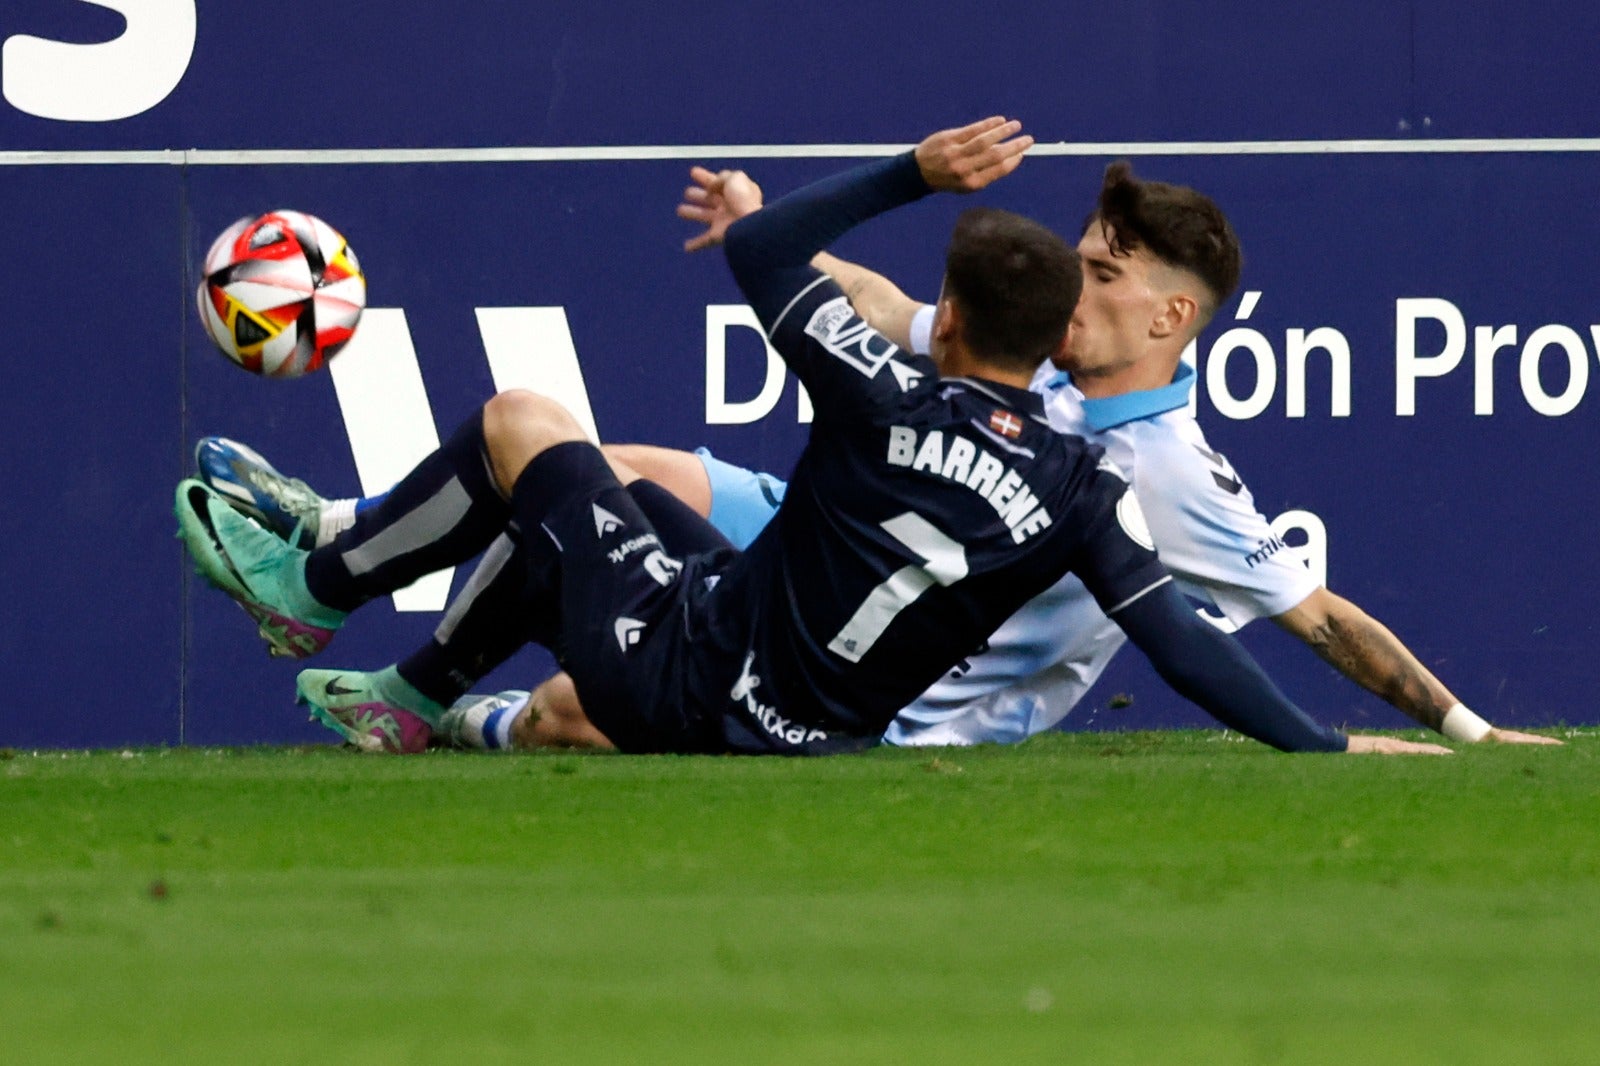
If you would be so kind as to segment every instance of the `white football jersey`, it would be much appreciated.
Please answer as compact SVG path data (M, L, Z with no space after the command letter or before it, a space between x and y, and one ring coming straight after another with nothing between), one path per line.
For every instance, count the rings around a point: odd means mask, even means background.
M1046 365L1035 378L1032 388L1043 394L1051 426L1101 444L1135 489L1160 558L1202 615L1229 632L1255 619L1280 614L1298 605L1317 588L1317 579L1278 537L1227 460L1210 448L1187 406L1195 378L1194 369L1181 363L1170 386L1103 399L1085 399L1065 375ZM1076 578L1070 575L1027 604L989 638L987 649L964 661L896 718L884 739L903 746L1017 742L1061 722L1127 640ZM913 328L913 341L926 345L926 312Z

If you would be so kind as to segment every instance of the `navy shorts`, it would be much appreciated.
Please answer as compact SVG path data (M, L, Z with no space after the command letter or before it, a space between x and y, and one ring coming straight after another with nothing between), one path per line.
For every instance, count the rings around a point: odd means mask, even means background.
M540 528L523 530L531 555L530 582L524 602L536 614L558 604L560 616L536 628L560 633L553 649L562 667L571 675L588 717L622 752L709 752L727 750L715 715L706 706L716 701L716 683L707 699L701 677L737 673L737 663L723 663L713 647L696 647L691 619L720 572L738 556L716 529L657 485L637 482L632 492L618 482L598 449L576 442L546 450L532 461L515 488L519 516L529 514L523 500L536 501Z

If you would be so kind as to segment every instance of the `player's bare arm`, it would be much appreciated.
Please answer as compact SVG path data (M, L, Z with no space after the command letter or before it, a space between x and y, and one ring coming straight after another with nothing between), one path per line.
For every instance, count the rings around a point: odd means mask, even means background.
M911 350L910 332L913 319L923 304L907 295L889 279L867 268L824 252L813 257L812 264L837 282L856 311L873 329L904 350Z
M1353 603L1321 587L1298 605L1273 620L1309 645L1317 654L1347 677L1427 727L1444 733L1446 715L1460 702L1389 629ZM1492 727L1481 739L1504 743L1559 744L1557 739Z

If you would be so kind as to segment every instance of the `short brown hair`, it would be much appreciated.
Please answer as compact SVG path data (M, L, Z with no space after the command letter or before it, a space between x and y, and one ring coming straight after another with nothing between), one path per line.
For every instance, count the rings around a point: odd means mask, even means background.
M1000 365L1030 369L1054 354L1063 340L1082 287L1082 273L1077 252L1053 231L1026 217L995 208L972 208L957 219L946 256L945 289L963 308L963 340L976 355Z
M1207 319L1238 287L1243 259L1237 236L1221 209L1208 197L1188 187L1136 178L1128 160L1113 162L1106 170L1096 210L1085 223L1085 232L1097 222L1106 230L1113 255L1125 255L1142 247L1163 264L1192 273L1207 287L1215 303L1205 311Z

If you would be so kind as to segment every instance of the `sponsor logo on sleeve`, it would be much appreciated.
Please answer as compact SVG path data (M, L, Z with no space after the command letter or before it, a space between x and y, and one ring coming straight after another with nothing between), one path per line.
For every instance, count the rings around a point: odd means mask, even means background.
M822 305L814 312L805 329L806 333L820 343L824 349L866 377L873 379L884 366L888 366L902 391L909 391L922 379L922 372L893 358L900 349L857 317L847 299L841 296Z
M1286 549L1287 544L1275 535L1267 539L1260 540L1256 550L1245 555L1244 559L1248 568L1253 569L1257 566L1263 564L1269 559L1280 551Z

